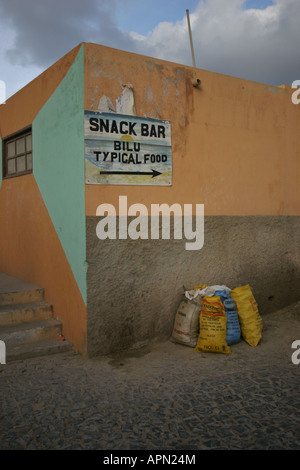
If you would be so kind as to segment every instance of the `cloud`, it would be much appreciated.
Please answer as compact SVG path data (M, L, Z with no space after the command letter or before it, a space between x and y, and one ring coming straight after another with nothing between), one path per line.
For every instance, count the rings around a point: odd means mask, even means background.
M111 0L107 2L96 0L50 0L0 0L0 22L11 30L9 45L2 45L11 64L46 68L74 47L81 42L92 42L116 48L187 65L192 65L186 15L178 22L160 22L148 35L141 35L134 31L128 32L121 31L115 19L115 9L122 4L123 9L131 0ZM277 85L287 83L300 78L299 64L297 60L300 35L299 21L300 17L300 0L274 0L272 5L264 9L246 9L246 0L199 0L197 8L190 12L193 40L197 67L260 82Z
M300 76L299 64L297 60L300 35L299 21L300 17L300 0L274 0L274 4L264 9L254 9L248 10L244 8L245 4L244 0L201 0L194 12L190 13L193 41L197 67L260 82L277 85L284 83L290 84L296 76ZM192 65L187 25L187 20L184 18L176 23L161 23L150 33L146 36L138 35L132 32L131 36L137 43L137 47L140 52L171 61Z
M50 0L0 0L1 21L9 22L15 34L13 46L9 47L6 52L8 60L12 63L26 65L48 66L81 42L94 42L112 47L134 49L134 43L129 34L121 32L118 28L111 13L116 0L110 0L110 2L100 2L96 0Z

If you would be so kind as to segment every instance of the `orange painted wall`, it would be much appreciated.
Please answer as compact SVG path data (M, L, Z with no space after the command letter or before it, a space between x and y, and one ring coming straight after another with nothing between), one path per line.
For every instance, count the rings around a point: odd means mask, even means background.
M132 84L134 89L136 115L172 121L173 187L86 185L86 215L96 215L96 207L104 201L113 204L118 209L118 195L128 195L128 205L138 202L145 204L149 210L152 203L180 203L205 204L205 215L300 215L300 192L299 188L300 154L298 137L300 133L300 107L291 103L291 87L274 87L129 53L92 44L85 44L85 109L96 111L101 97L106 94L114 104L122 92L121 84ZM191 82L193 78L201 78L202 84L200 89L194 88Z
M5 105L0 107L0 136L3 138L32 124L35 117L41 108L49 98L66 74L73 62L81 46L80 44L72 50L54 64L48 69L7 100Z
M65 337L72 341L76 350L85 353L86 349L86 307L65 254L46 207L33 174L11 178L3 179L0 188L0 270L12 275L41 286L45 289L45 299L54 305L54 316L62 320ZM77 55L81 45L79 45L12 97L7 100L6 104L0 107L0 134L2 139L32 124L39 111L51 96L67 73Z
M205 204L205 215L300 215L299 166L300 153L298 139L300 128L300 106L292 105L290 88L277 88L120 51L92 44L85 44L85 98L84 109L96 111L101 97L106 94L114 104L122 92L122 84L133 84L136 115L172 121L173 183L172 187L148 186L123 186L85 185L86 216L95 216L98 205L104 202L113 203L117 209L119 195L128 195L128 205L138 202L145 204L149 210L152 203L180 203ZM33 175L3 179L0 191L0 270L45 287L45 296L54 306L54 315L63 321L65 336L73 341L75 348L84 353L86 349L86 308L83 300ZM0 109L0 134L3 138L31 124L40 110L66 75L79 50L80 44L49 69L11 98ZM193 88L191 81L198 76L202 81L201 89Z
M45 299L51 302L54 307L54 316L62 320L63 324L63 332L66 338L71 339L76 349L84 354L86 347L86 308L70 267L48 213L33 175L27 175L3 180L0 195L0 247L0 270L45 288Z

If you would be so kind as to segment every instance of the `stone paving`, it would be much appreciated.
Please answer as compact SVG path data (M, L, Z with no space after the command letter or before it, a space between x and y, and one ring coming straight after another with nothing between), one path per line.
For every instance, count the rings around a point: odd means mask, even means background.
M0 365L1 401L0 450L61 450L65 449L84 450L182 450L191 451L210 449L232 449L252 450L256 449L291 450L300 448L300 365L293 364L291 357L294 350L290 347L293 341L300 338L300 303L263 317L264 327L263 338L259 346L252 348L244 342L231 346L232 354L197 353L191 348L175 344L170 341L157 342L138 350L90 359L85 358L71 351L65 353Z

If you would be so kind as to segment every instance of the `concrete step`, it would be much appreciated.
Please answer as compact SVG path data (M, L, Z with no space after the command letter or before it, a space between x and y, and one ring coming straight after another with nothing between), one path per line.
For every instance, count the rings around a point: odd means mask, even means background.
M0 340L5 343L1 343L1 355L0 359L2 362L3 345L5 350L6 362L62 352L72 349L72 343L66 340L63 341L58 338L62 332L62 323L53 317L52 305L44 300L44 289L38 286L0 272Z
M56 338L46 340L32 343L15 345L8 345L6 348L6 364L14 361L43 356L61 353L72 350L72 343L66 340L62 341Z
M37 289L29 290L12 292L4 293L0 293L0 304L5 305L9 305L26 303L30 303L43 300L44 294L44 290L41 288L35 288Z
M9 305L26 303L30 303L38 301L42 301L44 297L44 289L40 287L35 285L6 274L0 271L0 304L5 305Z
M57 338L62 332L62 325L60 321L53 318L49 318L49 319L23 323L12 325L8 325L0 327L0 340L5 342L7 349L9 345L16 346L20 344L24 344L46 340L53 338Z
M53 314L52 309L52 305L45 301L37 301L39 302L20 304L8 304L0 305L0 327L4 326L13 325L20 323L25 323L51 318Z

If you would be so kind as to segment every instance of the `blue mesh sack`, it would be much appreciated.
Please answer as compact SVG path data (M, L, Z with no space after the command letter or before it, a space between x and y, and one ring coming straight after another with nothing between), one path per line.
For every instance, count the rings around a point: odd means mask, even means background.
M227 318L227 331L226 340L228 345L236 344L241 341L241 330L237 310L236 304L230 295L230 292L227 290L220 291L216 291L214 295L219 296L224 306L225 311Z

